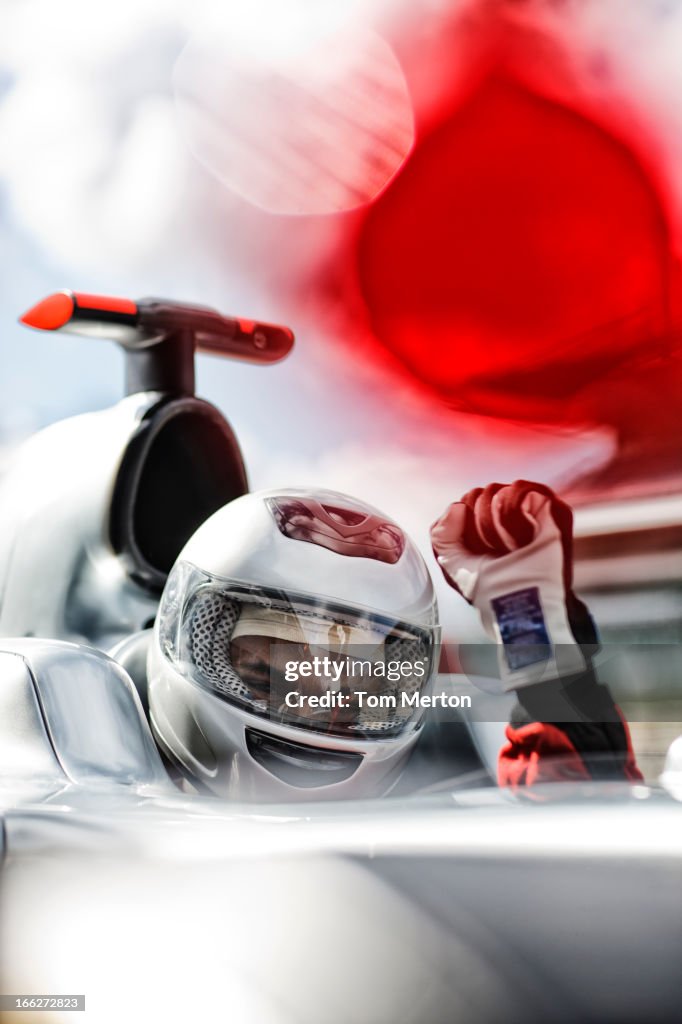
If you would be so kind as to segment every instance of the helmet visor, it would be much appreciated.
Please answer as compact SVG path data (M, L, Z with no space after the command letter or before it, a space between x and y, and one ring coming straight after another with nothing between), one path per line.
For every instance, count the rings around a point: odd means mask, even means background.
M392 619L360 608L336 605L304 595L239 585L192 570L194 576L176 612L176 641L164 644L166 651L183 674L227 701L263 718L320 733L379 739L398 735L416 726L422 716L420 698L431 677L437 648L437 626L426 627Z

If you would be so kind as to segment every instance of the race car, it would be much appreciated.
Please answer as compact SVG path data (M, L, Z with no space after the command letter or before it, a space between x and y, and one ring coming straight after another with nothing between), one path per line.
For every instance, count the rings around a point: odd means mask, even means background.
M286 491L247 494L243 471L232 491L209 492L205 507L192 510L159 559L145 545L145 504L177 452L203 453L202 438L229 435L193 426L220 421L193 396L149 389L124 399L105 456L83 461L77 446L115 418L107 412L51 428L27 447L2 484L8 508L24 510L7 519L2 631L20 637L0 640L0 716L3 804L2 932L4 1011L67 1013L80 1006L96 1021L205 1018L270 1021L673 1021L680 1010L680 775L671 761L664 790L627 774L598 778L599 755L582 759L583 774L565 744L554 764L568 765L573 781L552 782L537 772L530 785L495 786L510 704L551 677L557 658L582 658L595 639L575 632L579 616L560 561L557 574L533 569L538 594L521 597L509 566L536 556L538 547L565 551L553 503L534 486L513 505L523 531L533 515L539 532L522 545L504 512L502 486L457 502L434 526L438 562L459 593L476 606L480 594L517 597L485 610L500 653L500 679L480 680L440 669L432 593L423 559L396 522L346 495ZM370 647L378 662L427 660L432 688L447 695L489 690L482 722L441 708L431 715L364 714L352 701L346 713L272 719L252 641L265 637L287 644L327 644L337 660ZM205 759L215 707L239 727L244 748L226 747L229 774ZM350 786L361 753L390 749L392 771L364 774L387 783L385 796ZM270 775L273 788L255 803L250 779ZM559 649L547 650L558 613L567 629ZM28 479L52 500L26 506ZM512 762L528 776L526 732ZM345 582L349 589L322 604L313 597ZM83 297L67 296L75 309L102 309ZM327 578L323 567L342 563L345 571ZM257 542L245 547L241 530L253 530ZM198 460L208 482L216 463ZM154 417L171 407L171 427ZM45 486L66 476L60 491Z
M679 1013L682 897L680 859L682 808L672 796L655 787L608 782L547 783L513 793L475 775L403 797L246 805L179 791L167 776L131 679L103 653L59 641L2 641L0 703L2 778L2 983L8 1020L41 1020L42 998L55 999L49 1020L62 1020L78 1005L93 1022L210 1019L271 1022L424 1021L676 1021Z

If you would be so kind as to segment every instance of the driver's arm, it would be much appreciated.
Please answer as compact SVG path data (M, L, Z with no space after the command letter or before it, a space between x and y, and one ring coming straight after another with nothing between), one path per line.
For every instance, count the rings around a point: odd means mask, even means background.
M544 485L523 480L509 485L493 484L472 490L445 512L430 529L434 553L448 583L479 611L485 632L497 642L503 688L515 691L517 697L498 762L498 783L513 787L547 781L600 779L643 780L634 758L628 726L606 687L598 683L591 662L600 645L588 607L573 593L573 538L571 509Z

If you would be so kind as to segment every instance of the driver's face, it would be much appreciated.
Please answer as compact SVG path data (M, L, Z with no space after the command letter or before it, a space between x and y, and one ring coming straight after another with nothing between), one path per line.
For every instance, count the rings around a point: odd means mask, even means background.
M267 637L243 635L231 641L230 646L231 661L235 670L258 699L269 700L271 685L279 686L284 683L286 662L310 660L310 650L307 644L284 640L273 640ZM301 678L296 685L300 692L312 694L318 691L319 685L314 678Z
M311 661L313 654L308 644L259 636L242 635L230 642L230 654L233 667L258 700L279 704L284 698L285 693L294 689L300 694L307 696L320 694L331 688L331 683L328 679L312 676L300 676L295 684L285 681L285 671L287 662ZM334 688L352 696L356 688L366 691L373 688L372 681L351 676L344 671L338 680L334 682ZM358 709L355 701L351 699L350 707L335 716L337 722L340 718L354 721L357 717ZM319 717L320 711L305 704L296 709L296 715L304 718ZM346 664L345 656L322 650L316 646L314 654L322 657L326 655L331 661ZM378 680L377 690L382 687ZM279 698L273 701L274 693Z

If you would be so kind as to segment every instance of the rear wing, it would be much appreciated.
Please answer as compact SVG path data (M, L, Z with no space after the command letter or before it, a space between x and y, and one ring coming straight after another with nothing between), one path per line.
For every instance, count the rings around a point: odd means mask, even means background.
M225 316L209 308L154 298L133 300L74 292L65 290L48 296L25 313L19 320L25 325L39 330L60 331L113 340L122 346L126 354L126 392L155 391L189 395L195 394L194 351L211 352L239 360L262 364L276 363L286 357L293 347L294 335L287 327L245 319Z

